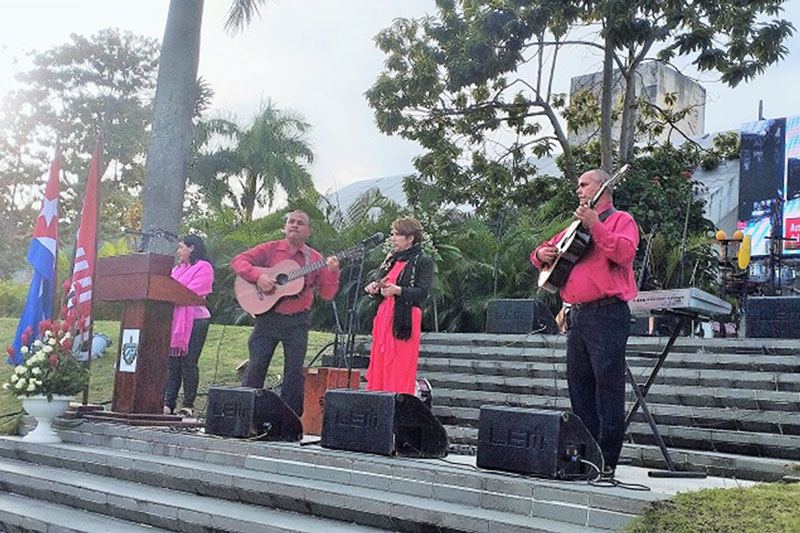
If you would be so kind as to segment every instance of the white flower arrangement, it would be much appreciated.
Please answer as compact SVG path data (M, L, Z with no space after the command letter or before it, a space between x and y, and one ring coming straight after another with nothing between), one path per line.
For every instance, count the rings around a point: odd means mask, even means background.
M42 394L49 395L73 395L83 390L88 380L88 372L73 356L71 352L73 340L69 332L70 324L61 325L56 322L44 321L39 325L40 338L30 341L33 331L29 328L22 334L23 345L18 351L24 358L22 363L17 365L2 388L18 395L30 396ZM15 350L10 346L6 348L11 358L15 359Z

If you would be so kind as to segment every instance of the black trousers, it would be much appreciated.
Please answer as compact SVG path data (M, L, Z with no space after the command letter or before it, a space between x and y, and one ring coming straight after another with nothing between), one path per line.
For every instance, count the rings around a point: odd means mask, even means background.
M570 328L567 341L567 373L570 398L573 411L579 416L602 450L606 468L616 469L624 438L625 400L625 357L626 345L630 330L630 311L627 303L621 301L608 305L570 310Z
M193 408L197 392L199 379L198 361L204 345L209 327L210 319L195 319L193 325L186 356L177 357L169 356L168 361L164 405L175 411L178 393L182 383L184 388L183 401L183 407Z
M298 416L302 416L304 397L304 377L302 371L308 344L308 335L311 317L310 311L291 315L269 312L257 316L248 344L249 350L249 363L243 385L247 387L263 388L268 369L278 343L282 343L284 355L283 382L281 388L281 397Z

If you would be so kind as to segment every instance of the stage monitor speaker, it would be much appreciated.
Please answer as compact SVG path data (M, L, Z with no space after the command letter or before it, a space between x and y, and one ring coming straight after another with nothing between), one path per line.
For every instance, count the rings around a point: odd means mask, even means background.
M746 337L761 338L800 338L800 296L775 296L757 297L753 296L746 299L745 311Z
M329 390L325 396L321 445L327 448L388 455L398 455L410 457L443 457L447 455L448 441L445 429L420 399L412 395L385 392L334 390Z
M602 469L602 455L596 442L579 418L571 412L550 411L496 406L482 406L480 410L477 457L476 465L482 468L529 474L550 478L567 479L584 478L597 473L594 469L580 461L584 459Z
M536 299L495 299L488 302L486 318L486 333L493 333L527 334L533 332L547 334L558 334L558 326L552 314L544 303Z
M209 389L206 422L206 432L213 435L243 438L258 437L264 440L277 440L295 442L302 440L303 432L301 421L290 407L275 393L267 390L243 387L213 387Z

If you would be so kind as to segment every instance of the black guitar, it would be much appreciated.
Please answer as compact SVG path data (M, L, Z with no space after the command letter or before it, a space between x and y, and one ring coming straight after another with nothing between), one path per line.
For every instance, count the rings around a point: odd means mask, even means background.
M584 256L588 249L591 241L589 229L582 225L580 220L575 220L570 224L561 240L556 244L557 254L552 264L541 271L538 280L538 285L540 289L550 293L556 293L566 282L574 265ZM617 171L609 180L604 183L590 201L588 207L593 208L606 189L620 181L629 168L628 163Z

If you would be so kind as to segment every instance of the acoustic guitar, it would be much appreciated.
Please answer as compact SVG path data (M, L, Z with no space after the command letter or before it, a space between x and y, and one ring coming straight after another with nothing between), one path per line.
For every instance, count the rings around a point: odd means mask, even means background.
M587 253L591 240L591 235L589 231L579 220L575 220L568 227L564 235L556 245L557 254L552 264L540 272L538 280L539 289L555 294L566 282L574 265ZM606 190L621 181L630 166L627 164L622 167L607 181L603 184L587 205L593 209L598 200Z
M265 273L275 280L275 287L273 291L265 293L258 288L256 284L250 282L239 276L234 280L234 290L236 298L243 310L253 315L267 313L281 299L299 294L304 288L306 275L327 266L327 259L323 259L301 267L296 261L289 259L281 261L270 267L254 267L261 273ZM383 234L378 232L355 246L343 252L334 254L340 261L363 254L368 250L384 240Z

